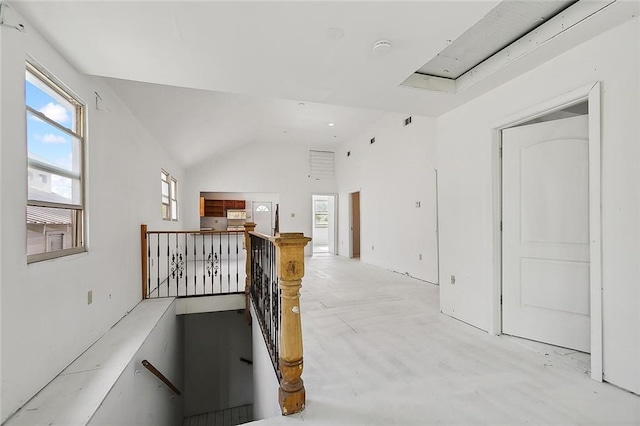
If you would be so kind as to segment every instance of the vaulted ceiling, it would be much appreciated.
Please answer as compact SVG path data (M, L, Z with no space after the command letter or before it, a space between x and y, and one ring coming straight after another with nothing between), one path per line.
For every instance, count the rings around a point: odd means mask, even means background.
M450 110L502 83L509 75L478 84L458 94L408 88L400 84L492 10L498 1L228 1L51 1L10 2L12 6L80 72L108 78L111 86L155 137L187 167L235 146L255 142L306 141L319 146L333 145L356 135L388 111L437 116ZM371 49L381 39L390 42L391 50L382 56Z

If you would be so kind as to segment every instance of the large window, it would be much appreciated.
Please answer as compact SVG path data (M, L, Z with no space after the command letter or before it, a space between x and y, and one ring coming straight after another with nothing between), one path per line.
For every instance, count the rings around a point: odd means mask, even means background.
M161 170L161 198L162 218L165 220L171 220L178 221L178 212L177 205L178 207L177 194L177 180L164 170Z
M84 251L84 189L83 184L84 158L84 108L81 102L64 86L27 63L25 77L26 127L27 145L27 185L28 191L26 213L27 237L27 254L29 262L57 257Z

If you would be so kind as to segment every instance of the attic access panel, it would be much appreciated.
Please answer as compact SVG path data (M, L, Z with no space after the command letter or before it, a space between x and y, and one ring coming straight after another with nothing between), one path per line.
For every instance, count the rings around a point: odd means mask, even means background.
M552 1L524 0L505 0L499 4L480 20L419 69L415 73L451 79L456 79L482 62L563 11L579 0L556 0Z

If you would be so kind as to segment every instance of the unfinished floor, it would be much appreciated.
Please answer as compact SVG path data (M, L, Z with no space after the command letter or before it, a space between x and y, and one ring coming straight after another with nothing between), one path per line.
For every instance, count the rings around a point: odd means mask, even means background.
M588 355L538 344L506 336L494 336L440 313L437 286L337 256L321 255L306 259L306 273L303 283L301 302L304 343L304 378L307 395L306 410L300 414L263 420L261 424L386 425L464 424L471 425L564 424L640 424L640 397L610 385L590 380L588 373Z

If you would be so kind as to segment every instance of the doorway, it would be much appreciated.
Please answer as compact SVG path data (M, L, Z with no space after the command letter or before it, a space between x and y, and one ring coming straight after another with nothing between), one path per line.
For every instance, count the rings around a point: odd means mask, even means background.
M360 191L356 192L350 193L350 220L351 224L350 229L351 249L350 258L360 258L361 237L360 218Z
M312 195L312 236L313 254L337 254L336 245L337 237L336 233L337 229L336 223L337 211L336 194L331 194L327 195L321 194Z
M587 214L588 230L588 302L589 343L591 378L598 381L603 381L602 348L602 261L601 208L601 139L600 134L601 100L601 86L596 82L577 89L493 123L493 202L494 280L492 304L493 308L493 322L490 328L491 334L503 334L503 330L503 290L509 286L505 262L509 261L502 255L510 250L503 239L503 221L508 213L503 211L503 185L509 178L503 176L503 130L527 124L555 119L565 118L568 111L575 116L574 106L587 112L588 134L587 142L588 162L587 180L588 184ZM548 264L546 270L537 270L535 272L547 274L563 261L559 261L556 265ZM541 301L531 299L525 304L533 305ZM538 226L537 218L532 220L530 227ZM574 265L579 270L578 263L584 264L585 260L580 260ZM542 231L539 227L536 232L541 236ZM557 300L566 300L562 294ZM560 310L567 306L554 306ZM584 298L581 309L584 314ZM570 202L579 204L579 199ZM557 289L542 289L553 292ZM574 305L571 310L580 310ZM532 236L531 227L527 232ZM542 192L532 192L537 196ZM585 266L581 266L583 276ZM584 181L584 168L581 177ZM523 237L519 240L528 243ZM544 275L537 278L545 280ZM568 173L561 169L559 173ZM581 220L585 220L584 212ZM542 180L548 180L546 175ZM526 300L531 294L525 296Z

